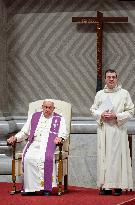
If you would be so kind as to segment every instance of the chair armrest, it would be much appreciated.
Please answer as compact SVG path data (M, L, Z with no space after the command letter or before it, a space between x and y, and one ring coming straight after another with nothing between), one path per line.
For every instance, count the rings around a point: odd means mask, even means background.
M56 144L56 147L60 148L59 149L58 148L59 152L62 152L63 142L59 142L61 143Z
M8 147L9 146L12 146L12 159L15 160L16 158L16 145L17 141L16 140L14 144L12 144L12 145L7 142ZM8 138L13 137L11 136L15 136L16 133L14 132L15 133L10 133L8 134Z

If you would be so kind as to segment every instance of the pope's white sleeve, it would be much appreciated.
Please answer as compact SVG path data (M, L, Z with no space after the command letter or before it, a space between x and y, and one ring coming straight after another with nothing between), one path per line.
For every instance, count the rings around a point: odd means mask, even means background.
M62 117L61 118L60 126L58 136L59 137L66 139L68 139L66 138L70 135L69 134L67 131L65 119Z
M27 120L20 132L19 132L14 136L17 138L17 142L20 142L28 138L29 132L30 132L31 122L32 115L30 115Z

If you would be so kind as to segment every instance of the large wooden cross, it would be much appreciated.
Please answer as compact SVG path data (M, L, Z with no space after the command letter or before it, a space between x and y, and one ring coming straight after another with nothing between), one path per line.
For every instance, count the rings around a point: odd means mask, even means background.
M72 17L72 22L75 22L81 24L96 24L97 40L97 82L96 91L98 91L102 89L102 56L103 34L103 24L106 23L119 23L128 22L128 17L103 17L103 13L97 11L97 17Z

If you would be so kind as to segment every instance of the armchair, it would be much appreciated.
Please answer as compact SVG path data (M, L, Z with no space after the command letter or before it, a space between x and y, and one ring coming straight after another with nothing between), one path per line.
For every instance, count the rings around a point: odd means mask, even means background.
M65 118L67 130L67 134L68 132L69 134L68 138L60 143L57 147L55 153L55 161L57 168L57 179L58 195L60 195L68 190L68 165L69 145L70 141L71 121L71 104L64 101L57 100L53 99L48 99L53 102L54 102L55 110L55 112L61 115ZM16 183L16 177L22 175L22 153L18 152L17 153L16 146L17 143L16 142L13 146L13 150L12 169L12 175L13 187L11 193L12 194L14 194L20 192L20 190L17 190ZM42 110L42 105L44 100L37 100L39 101L31 102L29 105L28 116L33 113L36 112L38 112Z

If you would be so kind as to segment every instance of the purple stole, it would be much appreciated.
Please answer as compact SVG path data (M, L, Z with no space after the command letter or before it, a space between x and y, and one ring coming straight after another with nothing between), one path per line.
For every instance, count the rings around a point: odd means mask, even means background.
M44 190L47 190L52 191L52 181L53 163L53 158L56 147L55 143L54 142L55 137L59 136L58 135L60 125L61 117L59 114L55 113L54 112L49 134L48 141L45 154L44 171ZM24 161L25 155L28 149L32 143L34 139L34 133L35 131L39 120L42 112L37 112L33 114L31 122L31 127L30 134L28 140L28 142L25 148L23 155L23 173L24 171Z
M53 164L53 158L56 147L56 143L55 145L54 140L58 135L59 129L60 126L61 116L56 113L54 113L51 126L50 130L49 135L47 146L45 154L44 171L44 190L52 191L52 180Z

